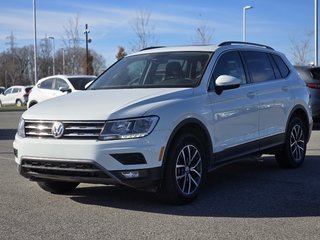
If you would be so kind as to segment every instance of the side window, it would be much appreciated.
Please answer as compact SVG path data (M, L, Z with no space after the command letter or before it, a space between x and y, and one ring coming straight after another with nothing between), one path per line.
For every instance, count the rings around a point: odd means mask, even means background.
M243 55L251 77L252 81L256 83L259 82L263 82L272 80L276 79L274 71L268 57L267 53L262 52L248 51L247 52L243 52Z
M4 93L5 94L11 94L12 92L12 88L7 89Z
M14 88L12 92L13 93L17 93L21 91L22 90L18 88Z
M276 63L280 71L282 78L286 78L289 74L289 69L280 56L273 54L272 53L272 57Z
M44 81L38 85L39 88L46 89L52 89L53 84L53 80L55 79L48 79Z
M55 85L54 89L56 90L60 90L62 88L68 89L70 88L68 84L67 84L65 80L58 78L56 78Z
M217 78L222 75L230 75L238 78L241 80L241 84L245 84L246 82L246 77L241 59L241 58L238 52L234 51L230 51L230 52L223 53L223 55L219 58L214 70L210 84L209 88L212 89L214 88L214 83Z

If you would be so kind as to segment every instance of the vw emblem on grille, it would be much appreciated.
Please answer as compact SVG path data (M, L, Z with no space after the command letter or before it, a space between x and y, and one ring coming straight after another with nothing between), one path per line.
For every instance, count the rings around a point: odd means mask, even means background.
M54 138L59 138L63 135L64 131L64 126L62 122L54 122L54 124L53 124L51 132Z

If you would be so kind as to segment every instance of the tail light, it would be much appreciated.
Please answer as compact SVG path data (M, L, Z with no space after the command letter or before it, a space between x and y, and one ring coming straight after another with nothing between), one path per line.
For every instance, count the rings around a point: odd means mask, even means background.
M307 83L307 86L310 88L316 89L320 89L320 84L311 83Z

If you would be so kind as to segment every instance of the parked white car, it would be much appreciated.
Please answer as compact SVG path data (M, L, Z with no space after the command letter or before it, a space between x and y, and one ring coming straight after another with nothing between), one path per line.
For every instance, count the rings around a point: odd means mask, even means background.
M15 105L19 107L24 105L27 103L28 99L28 93L32 87L20 86L12 86L4 91L4 92L0 94L0 108L1 106L10 105Z
M55 76L50 76L39 80L37 84L32 89L29 95L28 105L27 103L28 108L38 103L54 97L60 96L67 93L72 92L80 91L81 90L85 90L86 85L92 81L96 78L96 76L90 75L53 75Z
M186 203L192 201L198 194L207 172L232 162L265 154L273 154L280 167L287 168L297 168L303 163L313 124L310 102L310 95L305 83L284 55L267 46L240 42L226 42L219 45L150 48L127 56L113 65L91 84L88 90L70 94L41 103L29 109L22 115L13 145L15 158L20 174L32 180L37 181L40 187L49 192L60 193L74 190L80 182L118 184L158 192L163 198L176 203Z

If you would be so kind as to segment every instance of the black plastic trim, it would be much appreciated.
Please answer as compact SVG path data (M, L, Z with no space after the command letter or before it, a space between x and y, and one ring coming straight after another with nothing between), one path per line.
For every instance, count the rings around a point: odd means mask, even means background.
M120 154L110 154L110 156L111 156L122 164L125 165L141 164L145 164L147 163L143 154L139 153L122 153Z

